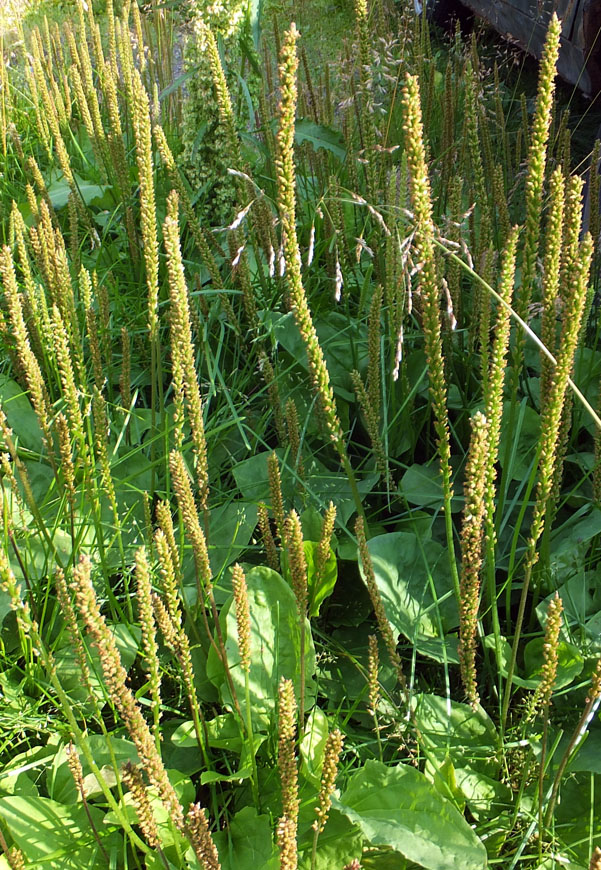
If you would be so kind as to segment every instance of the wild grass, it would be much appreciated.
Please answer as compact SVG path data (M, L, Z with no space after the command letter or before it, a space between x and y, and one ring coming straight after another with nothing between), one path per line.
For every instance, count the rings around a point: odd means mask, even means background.
M598 867L601 668L599 538L601 533L598 314L598 197L593 195L588 234L582 231L582 180L570 165L569 128L554 99L559 23L552 18L532 112L460 33L440 51L424 18L378 0L354 6L354 32L323 68L311 57L291 16L284 28L256 14L247 24L241 67L205 22L194 25L206 53L200 66L171 81L176 14L160 7L108 6L100 28L93 6L83 6L60 28L47 20L0 47L0 268L1 658L0 865L9 867L330 869ZM228 172L197 189L186 175L186 139L194 103L185 90L193 73L212 102L213 128L198 131L220 143ZM600 185L594 158L590 189Z

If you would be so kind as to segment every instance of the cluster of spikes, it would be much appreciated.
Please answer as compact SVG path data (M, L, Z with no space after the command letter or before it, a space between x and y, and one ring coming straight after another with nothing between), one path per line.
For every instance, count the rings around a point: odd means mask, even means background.
M56 591L86 686L91 680L82 634L98 649L108 695L136 747L142 767L127 767L122 778L133 797L144 841L133 829L95 762L86 735L72 713L69 766L82 793L81 752L135 848L158 849L156 823L147 793L151 786L205 869L220 867L206 811L199 803L183 809L161 759L158 631L179 666L200 750L208 761L206 726L194 686L193 663L180 594L182 568L171 505L151 486L146 498L146 544L135 552L135 586L153 719L149 725L131 689L94 586L95 566L81 550L78 520L81 499L86 501L100 530L103 499L107 498L126 585L131 573L111 467L108 404L126 420L138 400L131 390L132 331L120 328L120 371L116 378L110 304L119 291L87 266L101 242L70 155L68 134L72 124L86 130L102 185L111 185L120 204L132 267L142 275L148 293L145 343L150 361L151 462L156 463L165 383L161 349L168 331L174 416L172 448L164 458L180 518L194 557L198 613L224 667L234 709L252 745L249 705L236 694L221 632L210 561L210 474L195 339L202 335L203 302L192 303L181 246L183 227L197 249L230 329L254 354L270 403L276 440L287 448L301 487L306 476L298 409L293 399L282 405L271 350L261 338L261 315L274 282L299 329L322 430L347 475L357 505L356 531L360 561L381 636L411 713L408 685L393 629L387 618L368 549L369 532L336 398L306 292L312 264L317 221L329 243L319 251L337 304L347 296L355 264L370 258L377 287L364 309L368 328L368 378L353 370L352 379L375 466L390 495L396 484L384 439L383 382L404 385L404 335L411 317L417 314L423 335L453 587L458 606L460 674L469 703L478 705L477 630L483 600L490 612L499 661L501 637L495 577L496 485L504 391L517 395L530 307L536 302L542 309L541 435L537 453L538 473L506 685L512 684L542 536L549 532L557 511L571 417L571 378L576 350L591 306L590 275L598 254L599 214L593 209L587 234L581 233L582 180L569 175L568 119L554 120L552 99L561 25L553 16L543 57L534 118L519 129L515 142L503 137L504 163L495 160L490 128L507 129L500 98L494 119L485 116L477 51L449 62L444 83L445 116L441 165L430 171L424 129L433 110L434 71L425 22L401 10L400 39L408 59L394 68L402 107L403 162L399 168L381 122L367 5L357 0L355 11L359 63L351 106L341 108L348 168L348 191L332 172L327 153L294 143L298 107L322 124L332 120L329 72L317 88L304 58L304 84L300 81L296 26L275 37L280 49L277 74L267 60L258 118L275 177L273 202L253 179L243 157L231 98L215 38L208 27L204 35L212 82L231 160L233 202L225 243L201 222L165 130L182 112L170 85L172 65L167 17L156 9L151 24L127 1L118 16L107 0L108 52L90 5L78 4L77 26L32 31L23 68L45 159L60 170L68 191L68 227L65 232L36 157L24 153L7 68L0 64L0 150L20 163L31 219L13 202L0 259L0 279L5 305L0 314L0 334L19 384L27 391L42 434L45 455L58 490L64 494L72 552L67 564L40 516L29 474L4 411L0 411L5 498L10 493L9 538L33 518L56 562ZM444 352L459 327L482 375L482 410L473 415L466 466L459 557L454 526L448 372ZM269 567L288 566L300 622L301 664L310 609L302 529L297 512L285 510L276 452L268 460L271 509L260 504L258 525ZM278 760L284 807L276 832L283 870L297 867L298 780L297 733L305 722L304 673L297 698L290 678L280 683ZM33 600L21 591L6 554L0 552L0 575L17 613L19 633L37 649L66 715L70 705L40 633ZM527 715L547 718L556 674L561 600L548 607L543 677ZM325 191L307 239L299 238L295 171L300 161ZM328 738L314 829L316 843L328 816L343 742L336 730ZM240 664L248 679L250 667L250 614L244 570L238 565L232 570ZM508 208L512 175L525 177L524 227L512 226ZM331 504L324 514L316 571L325 570L337 513ZM460 147L454 135L455 82L465 74L465 138ZM378 646L370 639L370 711L378 728ZM583 722L601 694L601 663L594 672ZM448 218L445 236L436 228L434 202L444 199ZM169 181L170 193L159 209L156 163ZM601 439L596 438L595 497L601 498ZM478 289L468 307L460 286L465 271ZM592 203L598 202L598 146L593 156ZM390 9L378 3L380 33L388 34ZM248 253L258 251L263 281L256 282ZM506 690L500 716L505 726L512 693ZM347 211L355 227L368 227L349 240ZM135 153L135 178L130 169L126 145ZM553 807L563 770L560 765L549 813ZM274 112L279 120L275 137L268 121ZM13 849L8 861L17 868L21 859ZM516 263L520 262L522 282L515 288ZM169 305L168 325L161 315L164 300ZM158 575L160 592L153 591L153 572ZM452 173L457 160L468 172ZM510 346L512 316L517 328Z

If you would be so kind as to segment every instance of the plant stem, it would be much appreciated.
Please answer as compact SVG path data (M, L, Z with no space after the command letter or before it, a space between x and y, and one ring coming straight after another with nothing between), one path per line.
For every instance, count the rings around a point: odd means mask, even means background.
M544 819L545 827L549 824L554 809L563 775L566 767L571 758L574 751L585 735L586 729L601 701L601 697L596 698L593 696L587 702L581 717L560 762L553 784Z
M250 699L250 684L249 680L250 676L248 670L245 673L245 684L246 726L247 738L250 743L250 752L253 771L251 784L255 806L259 812L261 807L259 794L258 781L258 772L256 758Z

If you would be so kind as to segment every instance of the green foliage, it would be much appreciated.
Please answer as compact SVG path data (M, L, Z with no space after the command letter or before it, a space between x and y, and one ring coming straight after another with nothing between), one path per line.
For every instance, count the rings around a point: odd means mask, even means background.
M485 849L463 817L428 781L424 775L408 764L388 766L371 759L363 768L350 776L347 786L336 805L349 819L359 826L367 840L374 845L391 847L421 867L436 870L453 863L475 870L486 864Z
M251 619L250 648L251 652L250 682L250 712L254 725L262 730L274 716L278 685L282 677L294 678L296 682L295 688L297 695L300 690L298 679L301 672L300 663L300 634L294 597L291 587L275 572L265 567L256 566L246 573ZM244 695L245 677L239 665L236 619L230 601L221 611L225 648L235 690L239 693L244 714ZM223 703L230 706L231 696L224 669L216 651L213 647L209 653L207 668L209 678L219 690ZM312 642L305 649L307 688L310 693L315 666Z
M499 449L479 483L487 498L476 543L469 419L494 405L490 363L502 330L504 279L513 316L521 289L525 241L518 239L518 271L507 278L503 254L511 224L523 225L531 164L530 91L519 108L522 85L494 72L486 42L444 41L408 9L356 3L353 44L348 10L311 0L294 11L302 34L294 100L294 39L288 35L277 76L275 45L283 42L290 9L237 2L194 6L183 71L179 68L181 4L152 4L124 21L106 16L106 5L53 4L49 24L34 16L23 49L4 53L0 79L0 487L3 515L0 555L0 867L208 870L231 870L341 870L359 860L366 870L586 867L599 837L601 650L601 462L598 323L576 204L556 240L545 203L529 215L532 306L510 328L498 415ZM556 105L554 135L537 165L570 173L567 129ZM574 360L563 358L576 287L588 292ZM549 352L574 379L559 414L550 413L557 370ZM556 298L548 298L548 251L556 243L563 283ZM559 639L549 644L549 606L558 592L563 606ZM478 700L460 683L472 642ZM283 143L294 149L294 178L284 178ZM284 231L293 203L299 258ZM338 730L344 742L336 763L329 754ZM559 417L557 438L550 444L548 421ZM333 413L345 436L331 438ZM466 593L469 569L481 586ZM326 525L331 503L336 513L332 535ZM546 680L551 704L539 701ZM434 372L433 346L443 365Z

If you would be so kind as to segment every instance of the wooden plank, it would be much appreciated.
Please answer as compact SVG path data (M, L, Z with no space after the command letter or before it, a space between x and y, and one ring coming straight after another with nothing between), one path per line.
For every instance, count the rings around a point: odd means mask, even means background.
M564 31L572 32L582 40L586 37L583 28L579 26L583 15L583 0L562 0L561 4L550 0L543 0L540 5L536 0L462 0L466 5L492 25L498 32L527 52L540 59L544 45L548 25L554 6L561 7L571 20L565 22ZM558 69L559 75L571 84L577 85L586 93L590 93L601 85L593 82L585 63L587 46L574 42L562 35ZM598 16L597 21L601 26L601 0L592 0L587 4L590 11Z

